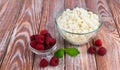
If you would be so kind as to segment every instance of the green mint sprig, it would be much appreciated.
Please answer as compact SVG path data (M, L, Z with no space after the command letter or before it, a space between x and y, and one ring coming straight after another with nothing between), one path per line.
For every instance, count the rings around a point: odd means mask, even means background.
M62 48L58 50L54 53L54 57L55 56L59 58L62 58L64 55L64 48Z
M65 55L63 54L66 53L71 56L74 57L78 55L79 54L80 54L79 50L76 48L72 48L68 47L70 48L61 48L57 50L54 54L54 56L59 57L57 58L61 58Z

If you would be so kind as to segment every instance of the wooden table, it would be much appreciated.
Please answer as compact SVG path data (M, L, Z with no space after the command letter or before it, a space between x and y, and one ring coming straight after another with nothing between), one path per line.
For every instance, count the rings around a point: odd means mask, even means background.
M120 70L120 0L0 0L0 70ZM29 37L30 35L39 33L41 29L48 29L51 34L57 39L57 46L60 47L77 47L72 45L71 45L62 38L58 32L58 31L55 25L55 19L56 15L62 11L67 8L72 8L76 7L76 6L85 8L89 8L95 11L95 12L99 12L101 16L105 19L101 30L96 37L88 43L82 46L77 46L81 53L77 57L73 58L67 55L64 56L63 60L64 64L54 67L49 66L45 68L44 69L39 67L40 57L41 56L36 55L30 51L29 47ZM105 56L91 55L87 53L87 49L92 45L93 45L93 41L97 38L100 38L103 42L103 48L104 46L107 50L107 54Z

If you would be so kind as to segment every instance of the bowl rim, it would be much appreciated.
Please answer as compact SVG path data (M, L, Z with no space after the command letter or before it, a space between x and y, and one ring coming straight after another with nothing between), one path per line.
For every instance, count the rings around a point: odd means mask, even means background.
M73 10L74 8L73 9L67 8L63 11L62 12L62 13L58 15L55 19L55 23L59 30L62 31L72 34L81 35L89 34L97 31L102 27L103 23L103 21L101 20L103 20L101 15L99 13L95 13L95 12L91 10L93 9L86 8L82 8L86 10L89 11L90 11L97 15L98 15L99 19L99 23L100 23L98 27L99 28L97 28L94 30L87 32L81 33L77 33L66 30L60 27L58 23L57 22L58 17L63 14L63 12L67 10L68 9ZM77 7L80 8L81 8L83 7ZM74 7L76 8L78 8L76 7Z
M38 55L46 55L50 53L52 53L52 51L53 51L57 48L56 43L52 48L45 50L38 50L34 48L29 45L30 50L34 53Z

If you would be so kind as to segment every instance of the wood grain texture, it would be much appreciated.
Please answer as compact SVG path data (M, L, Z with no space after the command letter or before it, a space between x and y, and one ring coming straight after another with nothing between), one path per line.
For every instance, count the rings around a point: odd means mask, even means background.
M39 25L38 22L40 21L39 18L40 16L37 14L38 15L34 14L38 12L35 12L34 3L33 1L27 0L23 0L22 2L23 6L22 4L22 9L19 16L14 28L12 36L9 44L7 50L6 54L1 67L1 70L32 70L33 58L33 54L30 50L29 48L29 44L30 40L29 39L30 35L35 34L39 31L36 30L38 30L37 26ZM14 2L17 3L17 2L18 1ZM40 9L37 10L40 11ZM39 20L36 20L37 19Z
M87 44L80 46L75 46L70 44L66 42L64 43L66 43L65 46L66 47L75 47L79 49L80 53L80 55L78 55L78 56L74 58L67 55L66 56L66 65L65 70L97 70L96 61L95 56L93 55L89 55L87 52L88 47L90 47L92 45L92 41ZM65 7L68 8L75 8L76 6L79 7L86 8L86 5L85 0L65 0Z
M76 7L81 7L85 8L86 7L85 0L65 0L65 8L69 8L72 9Z
M6 52L6 50L8 46L11 36L11 35L13 31L13 29L15 25L16 21L18 18L19 13L22 5L20 4L22 4L21 1L22 0L15 1L17 0L1 0L0 3L0 67L2 62L2 61Z
M103 25L102 29L99 33L97 37L98 38L100 38L103 42L103 48L104 46L107 50L107 54L104 56L103 57L96 55L97 66L98 68L96 69L101 70L118 70L120 69L119 60L120 60L119 57L119 49L120 51L119 47L120 43L120 39L118 35L117 29L115 29L115 30L111 32L112 31L107 28L109 27L107 27L104 25ZM112 25L115 25L115 23L112 17L112 14L110 10L106 0L99 0L97 3L98 8L98 12L99 12L101 16L102 14L102 18L107 19L109 18L109 20L105 20L104 23L105 24L108 26L110 25L108 24ZM97 6L95 6L91 8L95 9L97 8L93 8ZM92 5L87 6L89 7ZM89 0L86 1L89 2ZM106 23L107 21L107 25ZM115 57L112 57L113 56Z
M120 36L120 15L117 14L120 14L120 2L119 2L115 0L110 0L109 3L109 5L113 15L113 17L117 26L117 27L119 34L119 38ZM115 9L116 9L116 10L115 11Z
M42 12L40 26L39 33L40 31L40 30L44 29L48 29L48 30L52 36L52 37L56 38L57 42L56 44L57 48L64 47L64 41L60 35L59 34L55 24L55 19L59 13L63 11L64 9L64 0L51 0L53 1L49 0L43 0L41 7L42 5L42 10L41 14ZM63 63L59 65L56 67L49 66L45 68L40 68L39 63L40 63L40 59L43 57L36 55L35 54L35 59L33 67L33 70L64 70L64 63L64 59L61 59L61 60Z
M120 15L119 17L120 11L120 0L0 0L0 70L120 70L120 46ZM104 23L101 30L96 37L88 43L84 45L80 46L76 46L72 45L63 39L58 32L58 31L55 24L55 18L62 12L67 8L68 8L72 9L76 7L81 7L90 9L97 13L101 15L103 19L103 23ZM56 37L57 42L55 46L57 46L57 48L66 47L75 47L79 49L80 50L80 54L76 57L71 57L67 55L66 55L59 61L63 63L61 63L57 66L55 67L49 66L45 68L40 68L39 64L42 57L32 53L30 49L29 50L30 44L29 46L30 41L29 39L30 35L34 34L38 34L43 29L48 29L48 30L55 39ZM103 42L103 48L104 46L107 50L107 54L105 56L91 55L87 53L87 49L94 44L93 43L93 42L98 38L100 38Z

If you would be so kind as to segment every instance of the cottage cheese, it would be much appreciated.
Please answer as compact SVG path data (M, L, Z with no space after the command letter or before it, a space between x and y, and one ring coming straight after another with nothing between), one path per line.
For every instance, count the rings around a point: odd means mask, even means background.
M90 11L88 11L82 8L78 8L78 7L72 10L68 9L65 11L64 11L62 15L58 17L57 22L58 25L60 29L63 29L70 32L75 33L87 33L97 29L100 24L99 23L99 17L97 15ZM74 44L81 44L88 41L91 37L94 37L92 36L96 34L94 33L95 32L91 33L83 35L78 35L69 33L62 31L61 32L63 37Z

